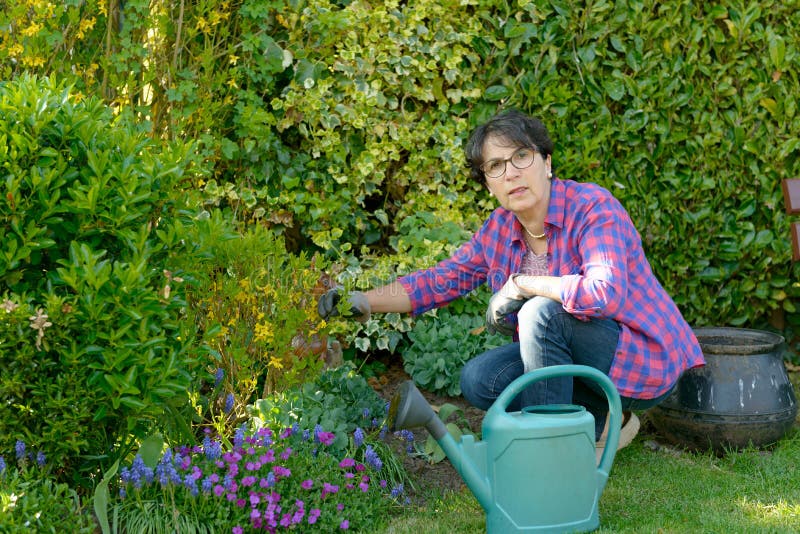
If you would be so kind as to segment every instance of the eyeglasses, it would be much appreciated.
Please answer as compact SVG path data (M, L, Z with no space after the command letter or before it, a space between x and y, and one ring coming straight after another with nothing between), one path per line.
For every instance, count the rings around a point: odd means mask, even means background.
M536 152L533 148L523 147L514 152L510 158L502 159L493 159L484 163L479 167L487 178L497 179L505 175L507 162L510 162L516 168L521 170L530 167L533 163Z

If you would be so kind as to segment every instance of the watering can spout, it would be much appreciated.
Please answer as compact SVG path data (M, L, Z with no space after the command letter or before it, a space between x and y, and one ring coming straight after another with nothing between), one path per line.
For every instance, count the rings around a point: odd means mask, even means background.
M388 420L389 430L393 432L398 430L425 427L441 447L454 467L483 508L488 511L492 505L493 501L486 473L472 462L470 455L465 452L461 444L457 443L448 431L445 425L419 391L412 380L408 380L401 385L390 404Z

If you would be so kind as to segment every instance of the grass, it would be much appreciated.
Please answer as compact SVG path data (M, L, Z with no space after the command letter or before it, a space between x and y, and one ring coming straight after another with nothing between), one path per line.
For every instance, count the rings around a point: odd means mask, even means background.
M716 457L712 454L683 452L663 447L656 450L650 445L652 436L640 435L630 446L618 452L608 483L600 501L601 533L800 533L800 432L796 429L771 451L747 450ZM485 528L484 513L472 495L466 490L462 492L448 492L430 499L426 507L408 511L390 522L385 533L483 533Z
M626 448L618 452L606 487L600 499L600 534L647 533L667 534L676 533L800 533L800 427L796 426L777 445L768 450L753 449L731 452L721 457L708 453L693 453L654 445L655 436L647 434L646 429ZM485 532L485 514L473 496L466 490L462 492L448 492L431 496L427 506L409 510L400 516L392 519L384 532L395 534L443 533L476 534Z

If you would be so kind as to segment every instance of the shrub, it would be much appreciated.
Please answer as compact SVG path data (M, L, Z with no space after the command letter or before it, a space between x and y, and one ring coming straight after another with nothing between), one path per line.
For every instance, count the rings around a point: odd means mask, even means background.
M80 476L86 486L98 467L119 454L186 403L192 359L188 351L190 340L180 323L184 303L180 291L180 274L167 270L170 256L184 253L182 228L174 201L185 171L193 162L186 145L156 147L144 137L114 119L112 112L96 99L78 100L65 85L46 79L22 77L0 86L0 168L4 176L0 189L0 279L5 287L0 300L0 448L7 448L18 438L43 451L58 468L58 478Z
M79 495L66 484L57 482L50 476L46 460L40 450L36 455L26 449L26 445L19 440L15 445L15 460L11 460L11 456L0 456L0 532L64 532L92 534L96 526L91 512L82 507Z
M313 428L318 425L333 433L335 437L332 448L338 451L344 451L348 445L348 436L358 428L382 427L385 417L386 401L382 399L356 371L351 362L345 362L341 367L324 371L320 376L303 384L274 395L257 400L249 410L255 424L276 428L297 425L302 428Z
M297 386L305 381L313 381L323 369L328 357L327 325L317 314L316 299L325 288L325 277L321 258L293 254L287 251L282 237L258 224L239 232L215 210L208 218L197 223L203 234L219 236L217 240L204 245L205 257L193 260L194 278L187 282L188 315L200 334L198 340L202 347L201 364L205 371L200 377L223 376L213 391L201 385L198 391L208 397L212 412L218 415L226 413L233 422L244 414L243 407L257 398ZM236 401L231 409L223 406L231 394Z

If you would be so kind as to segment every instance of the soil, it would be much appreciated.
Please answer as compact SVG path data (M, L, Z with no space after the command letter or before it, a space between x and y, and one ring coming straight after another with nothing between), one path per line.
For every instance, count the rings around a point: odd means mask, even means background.
M396 453L397 457L401 459L414 488L407 488L406 493L414 504L423 504L431 495L445 491L461 491L467 488L460 476L447 459L433 464L417 454L408 454L405 449L406 445L401 439L393 438L389 441ZM369 379L369 383L385 400L390 401L401 384L412 377L404 371L400 357L380 357L376 360L387 368L384 371ZM463 431L467 428L479 439L485 412L469 405L464 398L439 395L420 389L422 394L435 410L447 402L462 409L464 417L457 417L454 421ZM663 441L649 422L646 413L640 416L642 425L637 439L643 439L646 446L654 450L666 450L681 454ZM791 380L800 400L800 366L795 366L787 362L787 368ZM428 437L428 432L423 428L413 429L414 439L419 449ZM800 428L800 413L795 426Z

